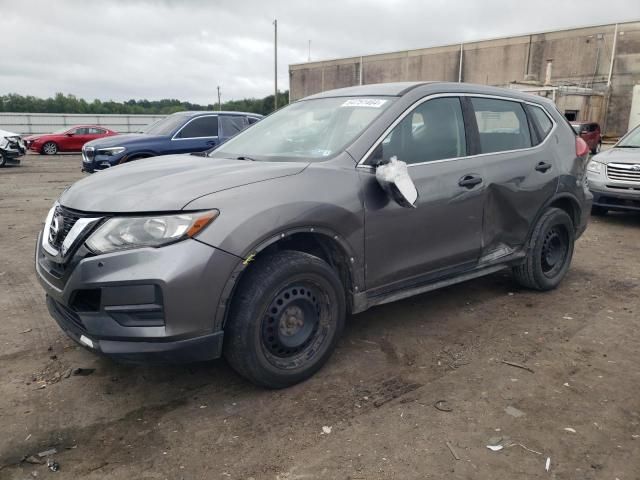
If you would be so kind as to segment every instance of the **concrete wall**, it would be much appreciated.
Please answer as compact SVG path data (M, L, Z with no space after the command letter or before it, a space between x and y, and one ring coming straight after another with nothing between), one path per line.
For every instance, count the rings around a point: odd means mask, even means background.
M466 43L462 49L463 60L462 79L466 82L502 86L531 77L544 83L548 60L552 60L551 83L555 85L577 85L607 92L607 80L612 56L615 25L597 26ZM360 84L360 64L362 61L362 84L398 81L424 81L429 80L458 81L460 54L460 44L432 48L290 65L290 97L292 101L317 92ZM618 24L618 38L609 100L605 104L607 134L618 135L625 133L628 124L633 85L640 83L640 21Z
M39 113L14 113L0 112L0 129L21 134L49 133L67 127L84 124L104 126L120 133L133 133L156 121L165 117L165 115L125 115L103 114L99 115L87 114L61 114Z

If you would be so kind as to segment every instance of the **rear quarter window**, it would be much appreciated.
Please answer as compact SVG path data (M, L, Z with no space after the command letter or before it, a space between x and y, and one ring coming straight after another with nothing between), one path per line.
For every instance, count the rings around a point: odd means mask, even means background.
M543 108L536 106L531 105L527 105L527 109L533 122L534 122L540 138L538 143L542 143L549 134L553 128L553 123Z

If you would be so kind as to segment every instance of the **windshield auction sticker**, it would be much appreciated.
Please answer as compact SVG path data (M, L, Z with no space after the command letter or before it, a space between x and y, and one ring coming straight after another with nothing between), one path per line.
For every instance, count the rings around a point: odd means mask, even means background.
M388 101L383 99L373 99L360 98L356 99L351 99L344 102L340 107L359 107L380 108Z

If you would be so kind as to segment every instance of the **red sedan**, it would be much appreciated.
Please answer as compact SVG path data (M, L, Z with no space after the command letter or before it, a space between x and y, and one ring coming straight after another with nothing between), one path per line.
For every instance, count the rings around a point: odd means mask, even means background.
M65 129L49 134L42 134L27 136L24 140L29 150L42 154L53 155L59 152L79 152L85 143L95 139L110 136L117 135L117 132L113 131L101 126L89 125L80 125Z

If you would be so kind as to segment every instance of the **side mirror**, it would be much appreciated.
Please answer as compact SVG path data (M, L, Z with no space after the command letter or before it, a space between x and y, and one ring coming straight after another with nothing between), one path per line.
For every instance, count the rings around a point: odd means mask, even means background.
M67 135L66 136L70 137L74 136L74 133L70 132L69 132L65 134Z
M395 156L390 158L389 163L379 164L376 169L376 178L381 187L402 207L410 208L414 208L418 197L418 192L408 172L407 164L399 160Z

